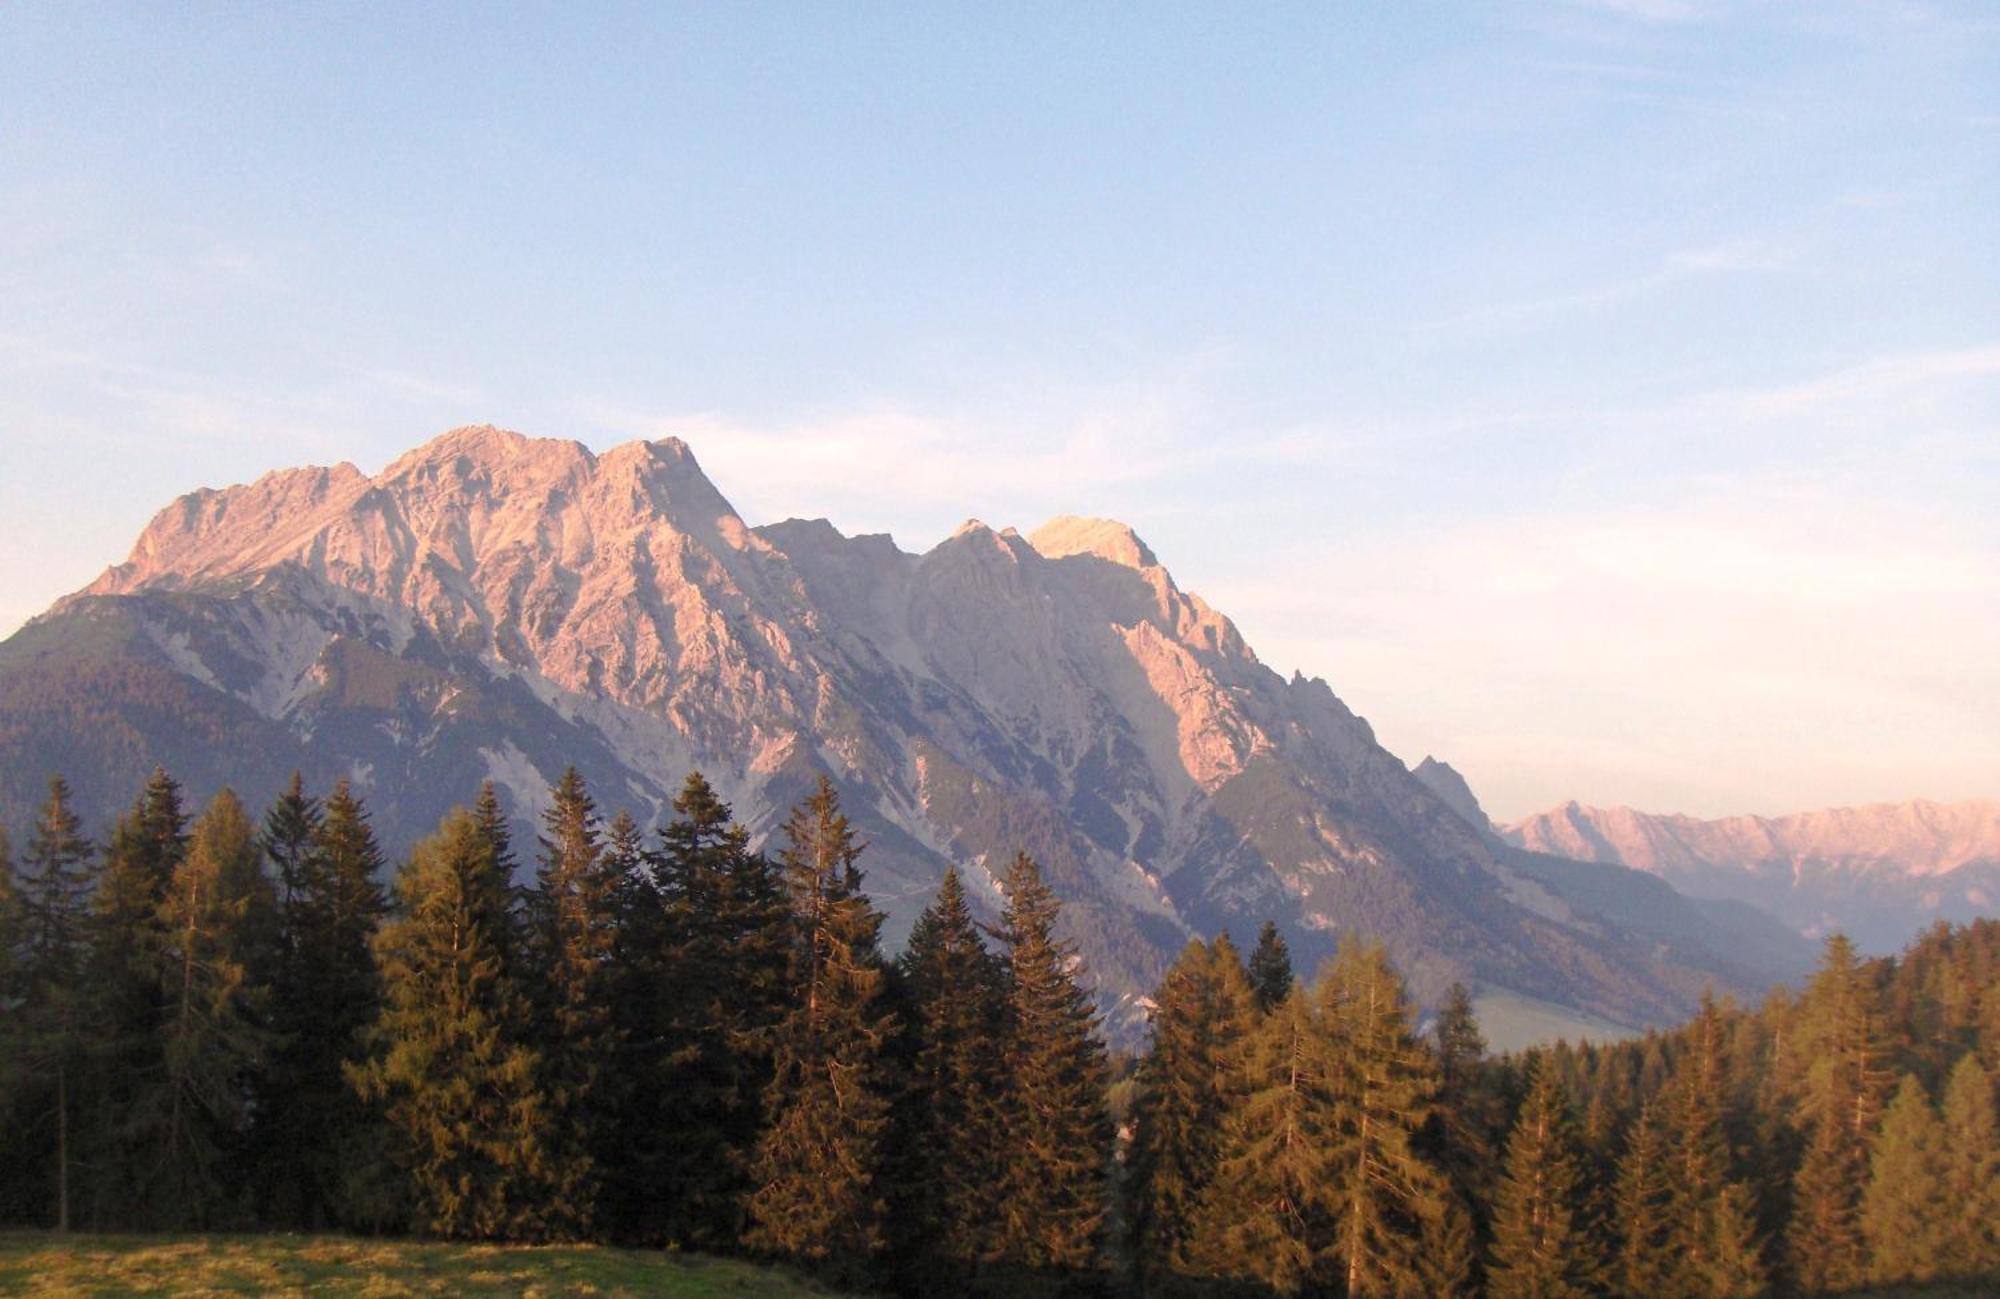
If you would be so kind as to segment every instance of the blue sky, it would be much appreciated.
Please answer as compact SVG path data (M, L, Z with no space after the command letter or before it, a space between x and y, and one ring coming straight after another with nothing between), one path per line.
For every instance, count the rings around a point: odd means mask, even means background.
M481 421L603 445L678 433L753 522L803 512L924 549L967 516L1028 527L1059 511L1131 521L1182 581L1234 616L1269 663L1325 677L1409 762L1433 751L1461 766L1497 813L1513 816L1568 798L1710 814L2000 792L2000 13L1985 4L1552 2L1359 6L6 6L0 24L0 628L10 628L121 557L147 517L176 493L304 461L379 464L444 427Z

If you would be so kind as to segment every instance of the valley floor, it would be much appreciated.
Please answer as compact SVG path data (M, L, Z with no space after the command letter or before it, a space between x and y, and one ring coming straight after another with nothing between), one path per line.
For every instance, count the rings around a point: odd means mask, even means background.
M661 1296L667 1299L820 1299L833 1293L776 1270L739 1262L668 1253L593 1247L521 1247L286 1235L201 1236L75 1235L65 1238L44 1232L0 1232L0 1295L70 1296L181 1295L336 1295L389 1299L400 1296Z

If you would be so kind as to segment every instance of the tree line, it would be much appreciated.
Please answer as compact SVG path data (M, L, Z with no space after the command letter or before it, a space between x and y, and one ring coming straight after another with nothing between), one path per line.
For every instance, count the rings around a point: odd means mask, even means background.
M1313 982L1295 980L1282 938L1267 923L1247 961L1227 936L1189 945L1154 994L1149 1049L1115 1062L1103 1045L1079 960L1058 936L1059 904L1025 853L1003 872L998 923L984 926L954 869L892 960L863 882L863 846L824 779L762 852L698 773L650 834L624 812L605 820L574 770L555 783L525 872L493 786L450 815L389 874L362 799L346 781L317 798L296 778L257 822L228 789L192 816L173 778L159 771L99 842L86 837L59 777L17 854L0 834L1 1222L99 1230L327 1229L485 1240L598 1240L780 1257L844 1285L897 1292L1520 1296L1808 1294L2000 1271L2000 1153L1993 1080L2000 1057L2000 923L1937 929L1897 960L1864 961L1836 937L1811 985L1750 1010L1708 1000L1689 1025L1634 1041L1489 1057L1463 988L1425 1023L1379 945L1350 940Z

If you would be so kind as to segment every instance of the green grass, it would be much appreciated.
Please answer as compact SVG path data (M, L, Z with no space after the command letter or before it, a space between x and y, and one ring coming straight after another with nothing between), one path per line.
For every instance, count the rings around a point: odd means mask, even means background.
M745 1263L678 1254L593 1247L516 1247L283 1235L207 1236L58 1236L42 1232L0 1232L0 1295L73 1296L338 1295L386 1299L395 1296L661 1296L665 1299L802 1299L833 1294L778 1270Z

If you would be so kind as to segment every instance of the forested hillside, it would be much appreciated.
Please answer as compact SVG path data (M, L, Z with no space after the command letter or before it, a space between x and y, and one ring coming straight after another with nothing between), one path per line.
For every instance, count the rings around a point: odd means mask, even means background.
M1864 961L1836 937L1808 986L1751 1010L1711 999L1689 1025L1629 1042L1488 1058L1464 988L1424 1025L1381 945L1357 936L1312 980L1296 979L1281 931L1268 925L1246 959L1226 936L1189 944L1153 996L1150 1049L1136 1060L1107 1054L1081 962L1058 936L1060 902L1026 853L1006 869L1001 923L978 925L959 874L949 871L896 960L884 954L861 841L826 781L793 809L767 857L701 775L690 775L659 828L603 816L573 770L554 784L535 846L516 844L490 785L397 864L390 888L365 804L345 782L318 796L297 779L259 817L226 789L197 814L160 770L105 835L88 837L61 779L0 859L0 1004L5 1006L0 1221L62 1230L341 1230L492 1242L597 1241L781 1259L840 1286L898 1292L1545 1296L1835 1294L1866 1286L1999 1275L2000 923L1936 929L1897 960Z

